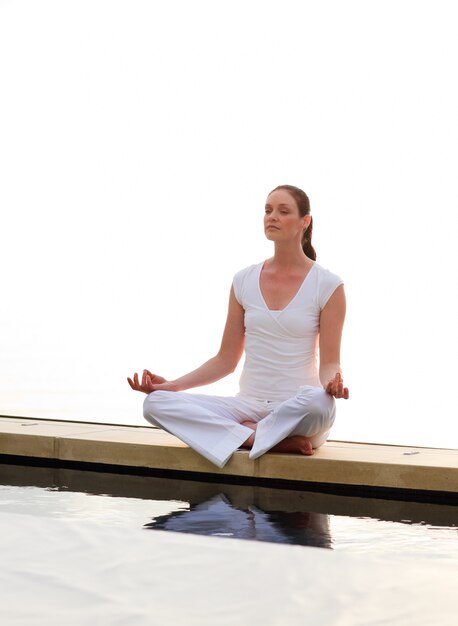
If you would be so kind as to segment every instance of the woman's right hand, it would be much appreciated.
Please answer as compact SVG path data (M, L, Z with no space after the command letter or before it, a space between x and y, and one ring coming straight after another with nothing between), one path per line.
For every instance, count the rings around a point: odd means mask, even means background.
M176 385L172 381L168 381L163 377L156 375L145 369L143 373L141 381L140 381L137 373L134 374L133 379L127 378L128 383L133 390L139 391L148 394L158 390L177 391Z

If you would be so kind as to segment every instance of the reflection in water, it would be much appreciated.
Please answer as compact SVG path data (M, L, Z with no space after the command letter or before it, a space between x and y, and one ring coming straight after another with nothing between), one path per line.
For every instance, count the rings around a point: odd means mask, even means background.
M202 503L190 504L189 510L175 511L167 515L158 516L144 526L148 528L203 535L219 536L279 543L295 544L327 548L331 548L331 538L328 514L304 511L289 512L281 511L266 511L253 504L247 505L243 508L234 506L224 493L220 493Z
M2 513L13 512L53 517L78 519L81 523L101 523L107 526L124 525L130 528L167 530L195 534L322 547L355 552L392 553L415 556L419 554L458 559L458 508L453 505L437 504L331 494L292 489L229 484L160 477L110 473L54 467L23 466L0 463L0 485L9 486L0 490L0 508Z

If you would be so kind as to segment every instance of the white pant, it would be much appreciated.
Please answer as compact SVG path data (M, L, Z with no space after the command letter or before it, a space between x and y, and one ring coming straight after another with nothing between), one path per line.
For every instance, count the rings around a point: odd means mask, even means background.
M167 391L156 391L148 395L144 402L144 416L147 421L176 436L206 458L219 467L223 467L235 451L253 434L253 430L241 424L244 420L258 422L254 443L249 455L250 459L256 459L285 438L294 435L304 435L311 439L312 447L317 448L325 442L335 418L335 399L321 387L303 386L294 397L282 402L263 401L244 396L228 397Z

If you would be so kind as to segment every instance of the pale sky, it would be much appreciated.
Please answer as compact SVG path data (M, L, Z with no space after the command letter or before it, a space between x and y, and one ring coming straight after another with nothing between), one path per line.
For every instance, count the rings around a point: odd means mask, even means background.
M145 367L170 378L186 373L218 351L232 277L238 270L273 253L262 232L264 199L272 188L285 182L304 188L311 200L318 263L344 277L348 307L341 362L352 399L340 402L332 439L458 447L454 370L457 344L456 255L458 92L455 75L458 54L453 1L193 1L0 1L0 184L2 293L0 344L0 413L142 424L141 396L128 388L125 377ZM235 394L239 373L199 392Z

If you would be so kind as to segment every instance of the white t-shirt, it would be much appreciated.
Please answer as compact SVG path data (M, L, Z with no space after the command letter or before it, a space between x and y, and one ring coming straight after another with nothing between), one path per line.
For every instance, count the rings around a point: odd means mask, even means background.
M302 385L320 386L317 360L320 313L335 290L343 282L341 278L314 262L295 296L282 311L269 311L262 295L260 287L260 275L264 262L248 267L240 271L234 276L233 285L236 298L245 311L245 361L240 380L240 388L239 395L252 397L263 400L282 401L294 396Z

